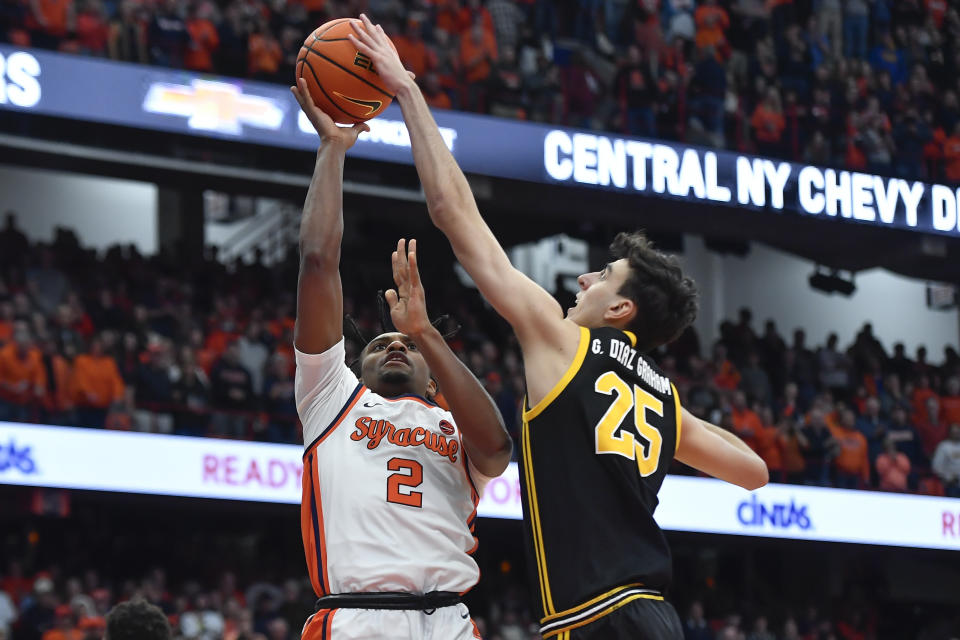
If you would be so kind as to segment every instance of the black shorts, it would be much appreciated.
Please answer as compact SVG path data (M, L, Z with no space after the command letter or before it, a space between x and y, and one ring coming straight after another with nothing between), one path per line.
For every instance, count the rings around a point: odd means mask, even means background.
M682 640L684 636L680 619L671 604L666 601L640 598L632 601L597 620L584 626L553 636L558 640Z

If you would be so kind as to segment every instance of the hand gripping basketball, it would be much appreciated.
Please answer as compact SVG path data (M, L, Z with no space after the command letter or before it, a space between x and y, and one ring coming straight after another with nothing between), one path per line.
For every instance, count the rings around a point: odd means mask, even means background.
M360 133L369 130L369 126L362 122L355 124L351 127L341 127L334 123L333 119L315 105L308 89L306 81L302 78L297 79L298 86L291 87L291 90L303 111L320 136L323 144L335 144L345 149L352 147Z
M348 35L350 41L359 52L367 56L372 62L386 89L395 94L413 82L415 75L405 69L396 50L381 26L373 24L365 14L360 15L360 25L355 21L350 22L353 32Z
M416 249L416 240L412 239L409 244L409 251L406 251L406 239L401 239L392 255L393 278L398 288L386 291L385 296L390 309L391 318L397 330L411 337L420 335L432 326L427 313L424 291L421 282L417 264Z

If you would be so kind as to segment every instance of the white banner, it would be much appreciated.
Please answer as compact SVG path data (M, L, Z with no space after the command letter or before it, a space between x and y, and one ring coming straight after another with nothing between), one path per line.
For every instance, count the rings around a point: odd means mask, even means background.
M301 498L302 450L299 446L30 425L0 422L0 484L18 485L298 504ZM752 493L717 480L668 475L661 490L656 519L663 529L695 532L960 550L960 499L772 484ZM517 463L511 463L506 472L487 486L478 513L486 517L521 519L522 513Z

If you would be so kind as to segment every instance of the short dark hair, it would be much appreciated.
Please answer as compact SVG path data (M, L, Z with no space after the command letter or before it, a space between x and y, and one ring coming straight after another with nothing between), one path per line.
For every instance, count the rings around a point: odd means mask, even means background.
M698 292L694 281L683 274L678 259L657 250L642 231L619 233L609 247L613 260L626 259L631 271L617 293L635 302L637 313L626 328L637 336L637 347L642 352L648 352L677 338L695 319L698 308Z
M157 607L139 598L116 605L106 616L106 640L171 640L172 634L166 615Z

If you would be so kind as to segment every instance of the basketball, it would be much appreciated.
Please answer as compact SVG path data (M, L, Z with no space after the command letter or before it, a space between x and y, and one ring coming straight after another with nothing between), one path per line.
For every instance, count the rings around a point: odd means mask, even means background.
M303 77L315 104L339 124L352 124L365 121L378 115L391 103L393 96L384 88L371 60L355 48L347 36L353 32L351 21L363 25L359 19L341 18L326 22L307 37L301 49L296 68L297 78Z

